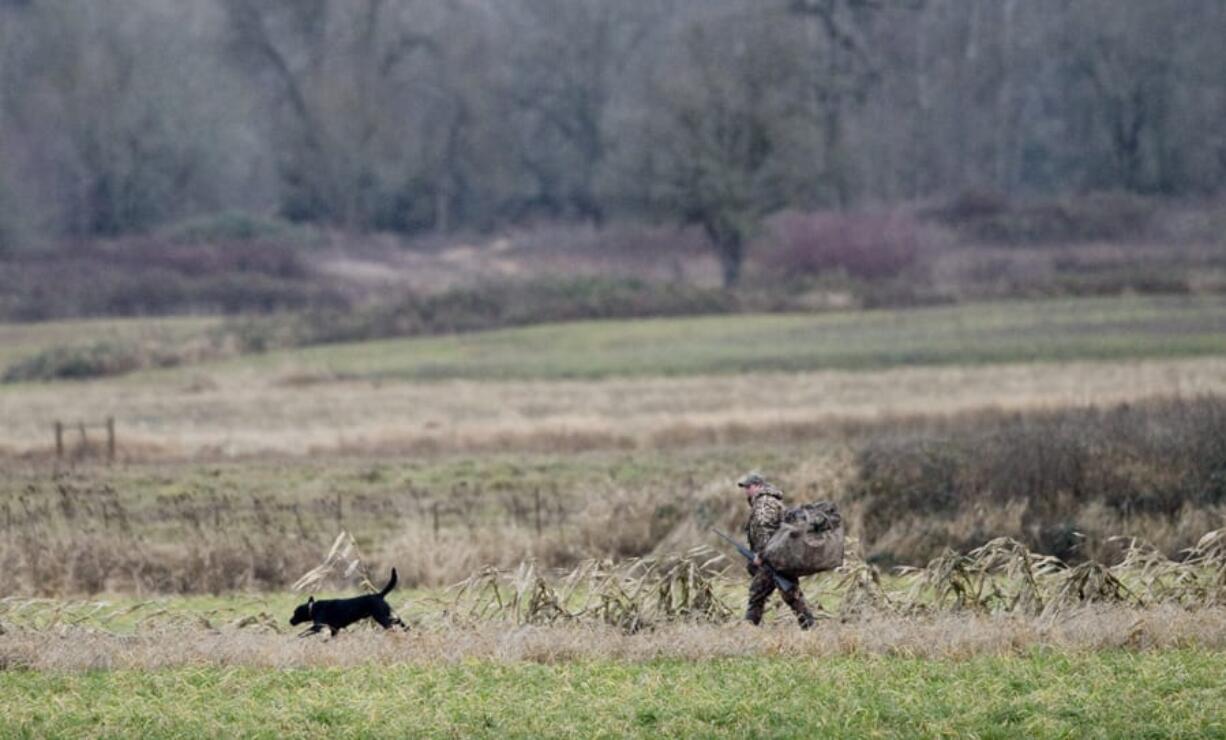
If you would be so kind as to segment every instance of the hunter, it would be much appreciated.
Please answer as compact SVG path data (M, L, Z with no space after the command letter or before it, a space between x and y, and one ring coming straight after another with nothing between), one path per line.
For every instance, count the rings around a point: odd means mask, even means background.
M751 513L745 528L749 547L755 554L754 560L747 565L752 579L749 586L748 603L746 618L752 624L759 625L768 599L777 587L775 579L768 568L764 568L761 553L770 537L779 527L784 513L783 494L757 473L749 473L738 480L737 485L745 490ZM815 619L806 603L797 578L790 573L778 573L795 584L790 591L780 588L781 597L796 615L801 628L806 630L813 626Z

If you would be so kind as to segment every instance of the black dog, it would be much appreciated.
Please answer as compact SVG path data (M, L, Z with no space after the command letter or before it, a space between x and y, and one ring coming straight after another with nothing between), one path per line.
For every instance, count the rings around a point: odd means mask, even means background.
M325 600L317 601L312 597L305 603L296 608L290 622L292 626L310 621L313 625L298 636L302 637L317 633L327 626L334 637L339 630L355 622L368 617L373 619L385 629L389 629L393 624L407 629L407 625L391 614L391 609L385 600L386 595L393 590L397 582L397 571L393 568L390 580L380 593L345 599Z

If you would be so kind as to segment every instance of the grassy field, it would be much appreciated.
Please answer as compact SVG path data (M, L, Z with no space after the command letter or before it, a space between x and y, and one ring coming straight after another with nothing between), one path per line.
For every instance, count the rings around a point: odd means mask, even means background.
M949 547L967 551L994 537L1010 536L1034 550L1077 562L1089 558L1114 564L1125 552L1117 538L1138 537L1173 559L1223 522L1226 400L1217 395L1192 399L1143 401L1107 406L802 425L743 431L729 439L643 449L433 455L143 464L51 466L39 461L8 461L0 486L0 591L21 595L60 596L134 591L141 593L218 593L285 588L319 561L341 531L349 531L378 578L394 564L406 585L436 586L454 583L487 565L510 568L527 559L549 568L570 568L591 558L622 559L716 544L711 526L735 532L743 523L745 503L732 481L747 469L766 470L793 500L836 499L849 528L864 542L863 556L878 565L923 565Z
M238 668L204 668L64 674L14 671L0 673L0 734L7 736L263 736L272 737L367 736L563 737L692 736L836 737L886 735L1165 737L1226 735L1226 663L1220 655L1186 650L1139 654L1114 652L1069 655L1035 652L1014 657L991 657L957 661L849 657L821 660L788 657L634 663L595 661L555 665L485 662L446 665L273 671Z
M576 322L446 336L363 342L257 354L211 365L208 371L222 375L247 370L276 375L290 366L300 373L320 373L351 378L429 380L445 379L514 380L595 379L634 376L731 375L749 372L793 372L836 369L869 370L911 366L1196 356L1226 352L1226 296L1139 296L977 304L897 311L855 311L812 314L729 315L708 317ZM184 339L220 326L215 318L86 321L0 325L0 365L50 347L79 345L102 339Z
M920 310L854 312L808 315L744 315L678 319L582 322L433 338L338 345L245 358L232 365L273 371L289 362L303 372L322 372L347 377L424 380L440 379L517 380L592 379L633 376L728 375L762 371L869 370L908 366L1195 356L1226 353L1226 297L1135 297L955 306Z
M1163 558L1221 524L1219 398L1226 390L1226 299L1127 297L881 312L599 322L279 352L87 382L0 385L0 736L530 736L847 736L880 735L1065 736L1226 736L1226 639L1220 561L1184 562ZM1165 550L1136 549L1127 568L1055 565L1011 544L1004 560L952 555L911 574L880 572L858 559L844 572L806 579L806 590L833 618L804 635L777 609L761 631L737 624L744 584L738 570L657 571L649 589L607 574L636 557L713 545L708 526L737 527L745 511L730 482L750 467L768 471L796 498L840 498L857 536L869 530L870 512L891 512L870 531L895 559L1005 534L1034 543L1090 530L1096 554L1108 535L1149 536ZM284 621L299 596L287 586L321 560L339 530L351 531L375 582L396 564L404 584L392 601L416 627L407 635L358 630L331 641L296 640ZM145 321L0 327L0 363L55 345L87 343L99 332L139 338ZM51 421L99 421L117 418L121 460L108 468L86 454L56 464L49 459ZM458 592L438 590L493 563L512 569ZM210 329L212 319L166 323L177 339ZM557 599L577 572L591 584ZM357 584L341 577L327 589L352 594ZM997 580L1030 562L1033 577Z
M344 453L374 454L656 448L735 437L735 430L758 432L774 426L914 414L944 414L987 407L1026 408L1131 400L1157 395L1188 395L1226 391L1226 305L1220 298L1133 298L940 308L907 313L877 312L801 316L785 315L568 324L451 337L341 345L277 353L83 383L0 385L0 452L48 451L53 421L118 419L121 455L135 460Z

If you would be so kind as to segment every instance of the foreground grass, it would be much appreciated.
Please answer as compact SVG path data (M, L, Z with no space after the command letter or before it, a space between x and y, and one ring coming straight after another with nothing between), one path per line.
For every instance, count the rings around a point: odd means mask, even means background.
M370 667L276 671L245 668L189 668L144 672L51 673L20 671L0 672L0 735L9 736L446 736L624 736L628 735L841 737L888 734L1006 736L1226 736L1226 663L1218 653L1186 651L1065 654L1038 651L1019 657L992 657L958 661L849 657L820 660L786 657L634 663L597 661L556 664L472 662L453 665Z

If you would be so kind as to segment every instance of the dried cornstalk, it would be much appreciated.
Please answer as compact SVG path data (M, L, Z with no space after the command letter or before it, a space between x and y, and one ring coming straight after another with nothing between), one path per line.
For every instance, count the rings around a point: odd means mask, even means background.
M375 592L379 590L371 581L355 540L349 532L341 531L323 562L302 576L292 586L292 590L317 592L324 583L339 573L342 578L349 579L356 573L361 575L360 586L371 592Z

